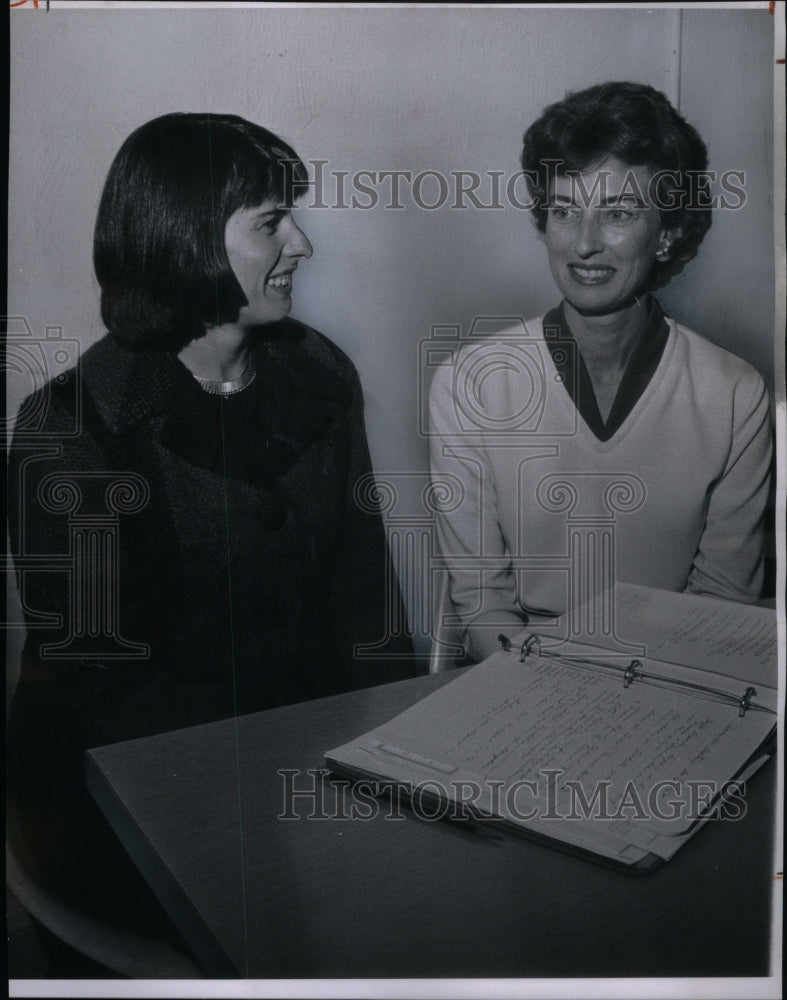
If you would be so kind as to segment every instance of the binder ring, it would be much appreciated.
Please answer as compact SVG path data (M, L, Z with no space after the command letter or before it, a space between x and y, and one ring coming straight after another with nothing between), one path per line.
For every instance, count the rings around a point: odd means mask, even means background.
M641 661L634 659L631 662L624 672L624 688L628 688L635 677L637 670L642 667Z
M750 707L751 698L757 694L756 689L750 685L746 689L742 697L739 702L739 717L744 717L747 711Z
M541 653L541 644L539 636L535 634L530 634L522 644L520 654L520 662L523 662L532 653L539 657Z

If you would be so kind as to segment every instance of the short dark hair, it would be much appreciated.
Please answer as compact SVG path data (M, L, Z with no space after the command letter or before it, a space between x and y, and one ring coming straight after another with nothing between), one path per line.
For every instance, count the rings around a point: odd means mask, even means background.
M128 347L176 351L203 333L208 325L234 322L247 301L228 261L224 241L225 224L234 212L272 199L287 205L304 192L307 182L306 167L291 147L270 131L231 114L170 113L142 125L126 139L110 168L100 201L94 236L94 269L101 288L101 316L110 333Z
M534 206L533 211L538 230L545 232L550 179L557 173L579 172L611 155L630 166L646 166L655 174L665 171L654 187L663 225L678 234L672 241L670 261L655 263L650 282L651 287L662 285L694 256L711 224L710 193L692 179L692 172L706 171L708 159L705 143L694 128L676 111L663 93L646 84L612 81L567 94L564 100L550 105L525 133L521 161Z

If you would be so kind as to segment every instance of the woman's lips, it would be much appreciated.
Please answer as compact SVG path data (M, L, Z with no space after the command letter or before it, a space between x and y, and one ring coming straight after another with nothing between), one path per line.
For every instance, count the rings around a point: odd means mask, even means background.
M569 264L568 269L573 279L580 284L590 286L603 284L610 280L616 272L615 268L603 266L597 266L593 267L589 266L573 264Z
M292 271L271 276L267 281L267 286L282 294L289 294L292 286Z

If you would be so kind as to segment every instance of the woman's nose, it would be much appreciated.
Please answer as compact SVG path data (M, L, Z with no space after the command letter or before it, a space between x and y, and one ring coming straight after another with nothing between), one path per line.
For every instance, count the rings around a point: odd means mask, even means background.
M599 221L594 212L588 211L584 213L576 234L576 243L575 248L578 255L582 257L587 257L603 249Z
M307 259L311 257L313 253L313 248L309 240L294 220L291 220L291 226L287 236L287 240L283 251L289 256Z

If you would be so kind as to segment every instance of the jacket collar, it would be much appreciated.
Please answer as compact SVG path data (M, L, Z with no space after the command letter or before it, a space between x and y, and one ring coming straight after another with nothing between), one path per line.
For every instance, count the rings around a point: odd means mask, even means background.
M202 393L188 370L175 355L167 352L127 349L108 333L85 353L81 361L82 378L104 424L112 434L122 434L157 416L169 414L190 395ZM296 372L303 391L315 398L345 402L345 388L337 373L328 369L315 357L308 337L309 329L296 321L288 319L277 325L275 336L260 341L253 349L258 370L273 362ZM293 368L293 346L298 357L297 366Z
M179 387L191 381L191 375L175 355L164 352L128 350L108 334L85 353L81 361L82 378L104 424L111 433L120 434L161 413L166 413Z

